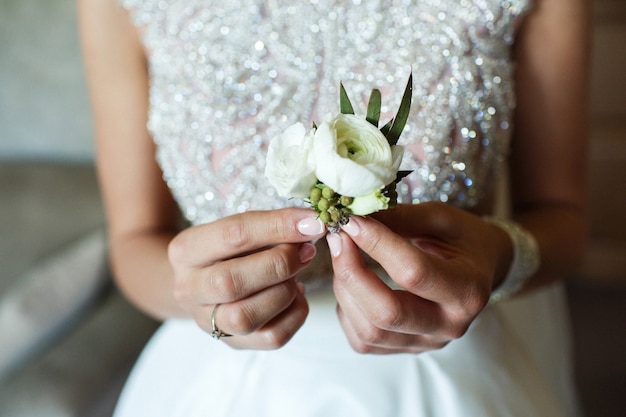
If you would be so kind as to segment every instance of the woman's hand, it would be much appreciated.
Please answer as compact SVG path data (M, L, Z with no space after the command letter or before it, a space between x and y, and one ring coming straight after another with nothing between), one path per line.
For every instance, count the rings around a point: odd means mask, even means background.
M296 274L310 263L315 255L315 246L310 242L323 236L325 228L312 211L303 209L285 209L276 211L252 212L232 216L207 224L187 229L178 235L169 245L169 257L175 273L175 297L181 305L205 331L212 332L211 316L216 304L220 305L215 318L216 325L224 332L236 336L222 340L232 346L239 348L273 349L283 346L302 325L308 313L308 307L301 288L296 281Z
M505 232L474 215L441 203L426 203L417 205L404 205L376 215L379 221L370 218L352 217L341 233L328 235L335 276L334 289L338 302L338 315L350 343L357 352L378 353L420 352L440 348L464 334L474 319L487 303L492 289L506 273L512 257L512 245ZM359 252L359 248L379 263L402 290L391 290L372 270L367 269Z

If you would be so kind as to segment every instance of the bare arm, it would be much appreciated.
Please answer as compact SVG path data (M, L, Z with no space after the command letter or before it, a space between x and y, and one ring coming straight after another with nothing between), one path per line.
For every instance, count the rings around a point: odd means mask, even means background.
M356 351L372 353L418 352L439 348L464 334L488 301L491 291L503 281L512 259L512 243L503 230L484 221L478 216L441 203L434 202L415 205L403 205L375 216L380 222L370 218L352 218L340 233L327 236L335 273L334 289L339 303L339 317L350 342ZM515 48L518 106L516 114L511 166L514 218L536 237L541 253L541 268L525 286L526 291L557 281L567 275L578 261L583 251L587 233L586 187L588 40L588 6L585 0L538 0L521 27ZM363 263L359 249L370 255L404 291L392 291Z
M271 349L284 345L302 325L308 313L308 304L296 279L297 273L309 264L315 255L315 248L310 242L323 236L325 228L310 209L293 209L244 213L180 231L178 227L178 210L162 178L154 157L154 144L146 128L148 109L148 75L143 47L127 13L111 0L79 0L79 17L96 133L98 170L109 224L111 256L116 281L126 296L140 308L157 318L184 316L193 318L199 326L208 332L212 331L212 311L221 304L216 320L223 331L238 336L224 340L233 347Z
M146 128L148 101L148 79L145 56L139 37L126 12L113 0L78 0L78 9L83 51L95 127L97 167L109 225L111 257L114 275L119 286L128 298L152 316L162 318L183 313L172 296L172 270L167 259L167 245L177 231L177 209L161 177L161 173L154 159L154 145Z
M542 256L542 267L525 288L531 289L562 278L578 263L585 246L587 231L587 104L588 100L590 5L587 0L539 0L521 29L516 46L518 107L516 114L511 164L515 218L537 238Z

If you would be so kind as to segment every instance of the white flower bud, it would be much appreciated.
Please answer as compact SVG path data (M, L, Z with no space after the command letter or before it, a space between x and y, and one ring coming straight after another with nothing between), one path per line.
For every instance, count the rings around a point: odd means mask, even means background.
M374 192L365 196L355 197L353 202L348 207L354 215L366 215L389 208L389 198L383 195L381 190L377 190Z
M316 183L315 168L312 156L314 130L307 132L301 123L296 123L285 130L282 135L275 138L270 142L267 156L265 174L269 181L275 188L280 196L304 198L308 197L311 189Z

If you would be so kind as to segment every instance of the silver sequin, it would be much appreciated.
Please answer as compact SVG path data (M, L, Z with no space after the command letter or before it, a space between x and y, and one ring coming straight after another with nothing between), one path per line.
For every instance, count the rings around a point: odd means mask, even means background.
M511 51L516 21L529 8L528 0L314 0L295 2L272 0L208 1L204 0L121 0L143 31L149 57L151 78L149 128L159 149L157 156L166 180L188 219L195 224L208 222L233 213L303 204L295 200L280 200L263 175L267 142L293 122L322 122L338 113L338 86L343 82L359 114L363 114L372 87L382 89L384 116L389 117L397 109L409 72L414 74L413 110L400 142L407 147L402 168L415 171L398 187L402 202L443 201L463 207L473 207L490 188L494 169L508 152L514 96Z

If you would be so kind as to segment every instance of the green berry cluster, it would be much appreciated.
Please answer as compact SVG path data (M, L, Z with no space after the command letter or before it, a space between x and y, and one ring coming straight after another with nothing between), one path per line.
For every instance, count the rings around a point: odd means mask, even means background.
M347 207L353 202L353 198L337 194L333 189L320 182L318 182L311 190L309 197L309 202L318 213L321 221L326 224L330 231L335 231L339 229L341 225L346 224L352 211Z

